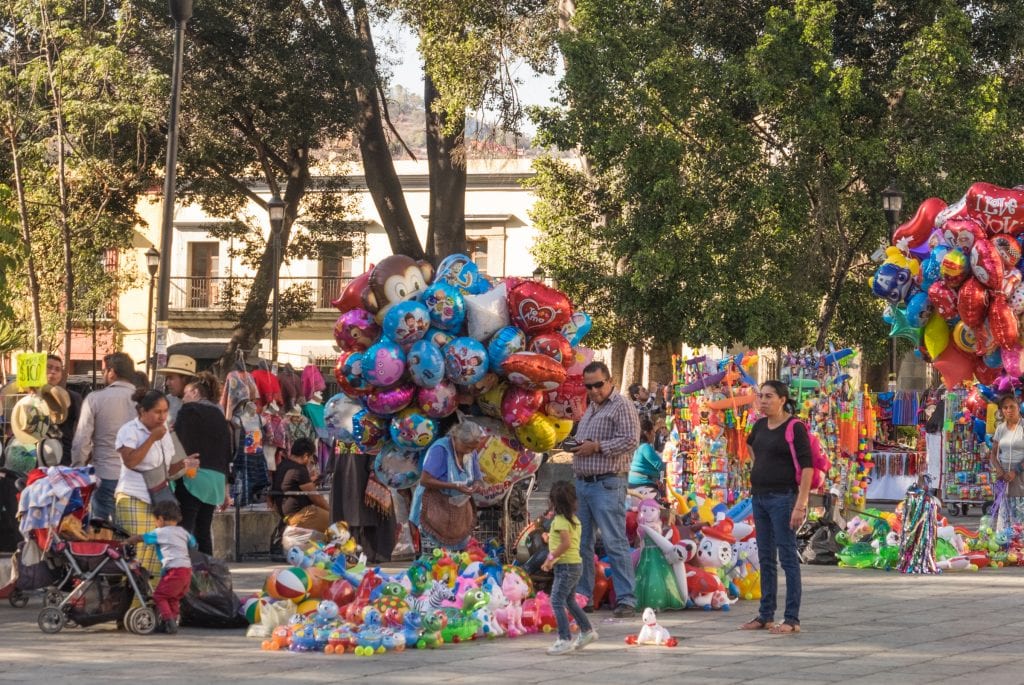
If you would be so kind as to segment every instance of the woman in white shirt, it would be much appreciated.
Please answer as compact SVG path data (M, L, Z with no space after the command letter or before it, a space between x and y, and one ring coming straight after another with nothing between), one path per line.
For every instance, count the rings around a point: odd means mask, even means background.
M1009 395L999 398L998 407L1003 419L994 433L990 457L993 473L1006 484L1005 502L997 513L996 530L1003 530L1017 523L1024 523L1024 445L1024 423L1022 423L1020 406L1015 396Z
M115 523L133 535L140 535L155 528L156 521L152 514L152 499L150 489L155 481L166 481L174 474L190 465L198 468L198 460L186 459L170 466L176 449L166 427L169 405L164 394L159 391L140 389L134 395L138 417L121 426L114 445L123 460L115 494ZM161 566L155 550L147 545L139 545L138 560L148 570L155 581L160 578ZM149 487L143 472L154 472L159 478L152 478Z

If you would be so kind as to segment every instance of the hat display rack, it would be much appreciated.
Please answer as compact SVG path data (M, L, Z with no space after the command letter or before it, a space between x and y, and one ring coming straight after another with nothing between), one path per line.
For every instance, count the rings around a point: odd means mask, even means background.
M0 389L0 454L0 468L23 474L38 466L43 468L59 464L63 455L59 425L66 420L71 404L70 394L62 387L46 385L33 392L23 392L13 381Z

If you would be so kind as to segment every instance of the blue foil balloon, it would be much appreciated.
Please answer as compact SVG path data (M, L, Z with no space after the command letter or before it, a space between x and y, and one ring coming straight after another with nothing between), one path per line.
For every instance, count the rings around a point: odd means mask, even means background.
M427 333L431 323L430 315L427 309L422 303L414 301L404 301L396 304L389 308L384 318L382 326L383 333L387 338L401 346L405 346L422 339Z
M381 340L363 353L362 364L362 377L371 384L378 387L388 387L398 382L406 369L406 360L404 352L397 344L388 340Z
M411 346L407 354L407 366L413 381L419 387L431 388L436 387L445 377L445 358L440 348L429 340L420 340Z
M487 352L491 372L502 373L501 365L511 354L525 350L526 346L526 337L524 332L515 326L508 326L498 330L492 337L488 345Z
M388 441L382 447L374 462L374 473L385 486L401 489L413 487L418 483L422 470L421 455L420 451L403 448Z
M931 315L933 308L927 292L918 292L909 298L906 308L906 316L908 321L912 326L917 327L923 326Z
M457 287L444 282L435 282L422 293L421 300L428 310L432 325L444 331L457 332L461 327L465 319L465 304L463 296Z
M444 349L446 375L454 384L465 386L480 382L488 371L488 361L486 349L481 343L466 336L453 339Z
M466 254L453 254L442 260L438 267L435 283L446 283L456 288L463 294L480 294L490 289L490 283L481 275L477 266Z
M1002 367L1002 354L1000 348L997 347L990 352L984 355L983 362L987 368L997 369ZM986 386L978 385L979 389Z

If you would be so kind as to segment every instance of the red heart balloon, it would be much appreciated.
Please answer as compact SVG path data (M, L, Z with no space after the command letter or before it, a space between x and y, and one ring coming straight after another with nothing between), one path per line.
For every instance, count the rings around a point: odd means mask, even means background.
M527 350L548 356L566 367L570 366L575 362L575 358L572 347L568 340L559 333L548 332L540 334L531 339Z
M948 321L958 316L957 305L957 293L943 281L936 281L928 288L928 297L942 318Z
M562 292L541 283L525 280L509 290L507 300L511 322L530 336L558 329L568 321L572 313L572 309L568 299Z
M587 407L587 394L583 384L583 378L579 375L568 376L564 383L556 389L547 392L547 403L545 407L545 413L553 417L577 421L581 419Z
M542 392L517 386L510 386L503 396L501 406L502 420L511 427L519 427L527 423L543 404L544 396Z
M1022 254L1020 245L1016 239L1004 234L1000 234L992 237L991 242L996 251L999 255L1003 262L1004 269L1007 273L1014 268L1020 260Z
M511 383L532 390L553 390L557 388L565 381L567 374L565 367L546 355L529 352L518 352L509 356L501 365Z
M996 344L1001 347L1008 347L1018 343L1018 321L1010 307L1004 294L1000 292L992 294L992 301L988 313L988 323L992 332L992 336Z
M907 239L909 248L915 248L924 244L928 239L935 224L935 220L939 213L947 207L946 202L939 198L927 198L920 204L913 218L899 227L893 234L893 244L897 244L900 240Z
M991 385L998 379L1001 374L1001 369L996 369L987 367L981 358L977 358L974 370L974 376L979 382L985 385ZM984 408L980 413L975 413L975 416L982 418L986 416Z
M981 283L991 290L1000 289L1003 283L1004 269L1002 258L988 239L977 239L971 249L970 260L972 273Z
M988 183L975 183L967 190L965 208L967 213L981 221L991 233L1004 233L1015 236L1024 231L1024 194L1021 190L1004 188Z
M943 227L943 235L948 245L952 248L959 248L968 254L977 240L986 238L986 232L982 225L973 219L969 218L957 218L948 220Z
M959 290L957 309L960 316L966 326L976 331L985 319L988 307L988 291L977 279L970 277Z
M363 293L368 284L373 265L371 264L368 271L353 279L346 287L339 297L331 302L332 306L336 307L342 314L350 310L362 307L363 297Z

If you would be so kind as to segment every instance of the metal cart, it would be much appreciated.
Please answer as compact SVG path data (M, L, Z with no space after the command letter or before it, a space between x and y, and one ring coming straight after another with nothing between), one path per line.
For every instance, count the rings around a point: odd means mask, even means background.
M500 556L504 562L510 564L516 562L516 547L521 534L530 525L529 500L536 485L536 475L531 475L514 483L497 504L487 507L479 507L477 513L477 524L473 534L480 543L485 545L490 541L496 541L500 549Z

